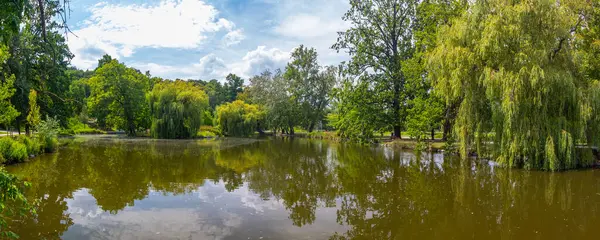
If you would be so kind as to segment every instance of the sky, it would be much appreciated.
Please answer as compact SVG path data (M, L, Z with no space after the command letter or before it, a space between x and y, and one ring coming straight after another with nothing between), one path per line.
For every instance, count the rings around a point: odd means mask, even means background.
M348 28L348 24L342 20L342 16L349 8L348 0L161 0L145 1L139 0L117 1L70 0L71 13L68 23L73 33L69 35L67 40L70 50L75 56L70 63L79 69L95 69L99 58L106 53L122 62L143 72L149 70L152 75L172 79L198 79L207 80L214 79L223 80L227 74L233 73L247 79L265 70L283 69L288 62L290 52L301 44L315 48L319 55L319 65L336 65L348 58L347 54L330 49L337 39L337 32Z

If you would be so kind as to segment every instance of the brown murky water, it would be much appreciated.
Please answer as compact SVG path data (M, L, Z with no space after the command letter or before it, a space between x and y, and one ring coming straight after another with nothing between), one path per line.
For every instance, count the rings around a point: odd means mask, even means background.
M561 173L533 172L497 168L492 163L479 160L461 164L457 159L441 154L424 154L418 157L411 153L380 147L367 147L302 139L268 139L260 140L238 139L208 140L158 140L81 137L55 154L43 155L28 163L8 167L9 171L33 183L27 194L40 205L35 216L27 215L10 223L10 228L24 239L336 239L598 239L600 222L600 170L586 170Z

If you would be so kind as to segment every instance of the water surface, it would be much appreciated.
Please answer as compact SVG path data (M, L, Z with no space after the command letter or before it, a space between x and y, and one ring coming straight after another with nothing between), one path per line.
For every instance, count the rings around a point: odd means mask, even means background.
M382 147L368 147L302 139L284 139L162 140L85 137L76 139L57 153L40 156L30 162L8 167L9 171L33 183L27 194L39 205L36 216L29 215L18 218L9 227L24 239L349 239L598 239L597 229L600 224L600 171L592 170L552 173L499 169L489 162L477 160L462 163L453 157L428 153L420 155Z

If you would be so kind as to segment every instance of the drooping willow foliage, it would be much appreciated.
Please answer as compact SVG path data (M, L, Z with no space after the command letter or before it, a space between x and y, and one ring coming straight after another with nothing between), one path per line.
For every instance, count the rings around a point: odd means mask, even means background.
M217 114L217 122L223 134L227 136L251 136L256 130L260 130L260 123L264 118L265 113L258 105L248 104L240 100L236 100L236 101L218 106L216 110Z
M164 81L156 84L152 90L148 95L148 101L150 105L152 118L151 135L155 138L165 138L170 139L187 138L191 138L195 137L202 123L202 118L205 110L209 108L208 96L202 89L188 82L178 80L176 81Z
M578 149L577 144L595 145L598 141L598 112L600 108L600 85L581 73L577 48L578 33L589 28L588 19L581 14L589 5L589 1L569 0L564 1L544 0L526 0L518 1L493 0L475 2L449 26L441 29L438 45L429 56L428 66L435 89L445 97L447 103L460 102L454 130L459 142L460 154L466 157L471 149L481 155L486 154L506 166L550 170L554 171L588 166L592 163L591 148Z

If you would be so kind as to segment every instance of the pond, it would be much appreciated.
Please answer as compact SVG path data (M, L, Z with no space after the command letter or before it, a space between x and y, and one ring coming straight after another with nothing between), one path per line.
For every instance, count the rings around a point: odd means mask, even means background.
M25 239L340 239L599 239L596 231L600 225L600 170L588 170L553 173L502 169L489 162L478 160L460 161L454 157L430 153L419 155L383 147L368 147L314 140L281 138L256 139L184 140L159 140L106 137L79 137L56 153L40 156L27 163L7 167L9 171L33 183L27 194L38 205L37 216L24 215L11 223L9 228Z

